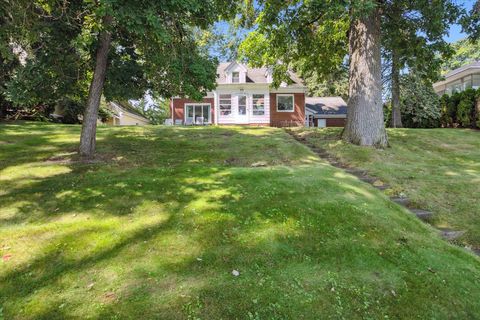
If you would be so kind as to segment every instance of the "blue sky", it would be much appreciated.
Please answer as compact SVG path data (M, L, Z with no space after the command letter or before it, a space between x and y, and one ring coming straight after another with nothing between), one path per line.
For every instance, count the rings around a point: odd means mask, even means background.
M461 31L461 27L458 25L452 25L449 32L449 35L444 38L449 42L453 42L457 41L466 37L466 35ZM458 0L457 3L462 5L467 11L471 10L475 1L473 0Z
M449 42L453 42L457 41L466 37L466 36L462 31L460 26L458 25L452 25L450 29L449 34L444 38ZM473 6L475 2L475 0L456 0L456 4L457 3L464 7L469 13ZM228 23L224 22L220 22L216 24L216 28L221 32L225 32L228 27Z

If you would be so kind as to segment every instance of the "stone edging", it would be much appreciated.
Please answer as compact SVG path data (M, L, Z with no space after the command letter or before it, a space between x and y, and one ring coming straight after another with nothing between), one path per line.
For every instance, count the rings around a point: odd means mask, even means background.
M390 188L390 186L384 183L379 179L369 175L367 171L350 167L350 166L342 162L336 157L330 154L325 150L308 142L306 138L298 136L292 129L286 129L284 130L297 141L308 147L310 149L321 158L326 161L331 165L344 171L358 178L358 179L371 185L375 188L382 191ZM433 212L417 208L411 207L411 203L407 197L397 197L393 196L388 198L392 201L403 207L418 218L425 223L427 223L438 231L440 236L447 241L453 241L464 235L465 231L461 231L444 228L438 228L429 223L434 214ZM464 248L479 256L480 256L480 250L472 250Z

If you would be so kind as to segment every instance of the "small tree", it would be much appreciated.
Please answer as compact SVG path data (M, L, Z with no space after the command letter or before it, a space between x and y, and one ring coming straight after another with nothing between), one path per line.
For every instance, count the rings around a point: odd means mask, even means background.
M419 128L432 128L440 126L441 112L441 108L440 99L433 89L431 83L426 82L418 76L414 74L409 74L401 77L400 106L402 121L406 127Z
M475 111L476 103L476 96L477 92L473 89L469 89L464 91L459 94L459 102L457 106L457 110L456 117L458 122L460 126L465 127L475 127L476 117L476 109Z

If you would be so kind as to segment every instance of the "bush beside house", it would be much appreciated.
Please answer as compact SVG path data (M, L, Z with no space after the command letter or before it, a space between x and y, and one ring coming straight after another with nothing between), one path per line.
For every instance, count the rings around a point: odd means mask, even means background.
M430 84L425 82L413 74L403 75L401 82L401 87L400 98L402 121L404 127L415 128L436 128L440 127L459 128L480 128L480 89L470 89L460 92L456 92L451 95L446 94L441 97L439 97ZM385 106L385 122L388 126L391 121L391 107L389 102Z
M473 89L468 89L462 92L457 92L451 95L443 95L440 101L442 113L441 122L442 127L451 127L474 128L480 128L480 89L475 90Z

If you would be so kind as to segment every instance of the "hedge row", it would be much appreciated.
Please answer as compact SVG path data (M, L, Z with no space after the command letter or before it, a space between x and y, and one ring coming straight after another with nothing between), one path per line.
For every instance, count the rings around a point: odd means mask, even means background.
M447 95L442 96L440 100L441 108L441 119L440 119L442 127L452 127L475 128L480 128L480 89L468 89L464 91L452 94L451 96Z

